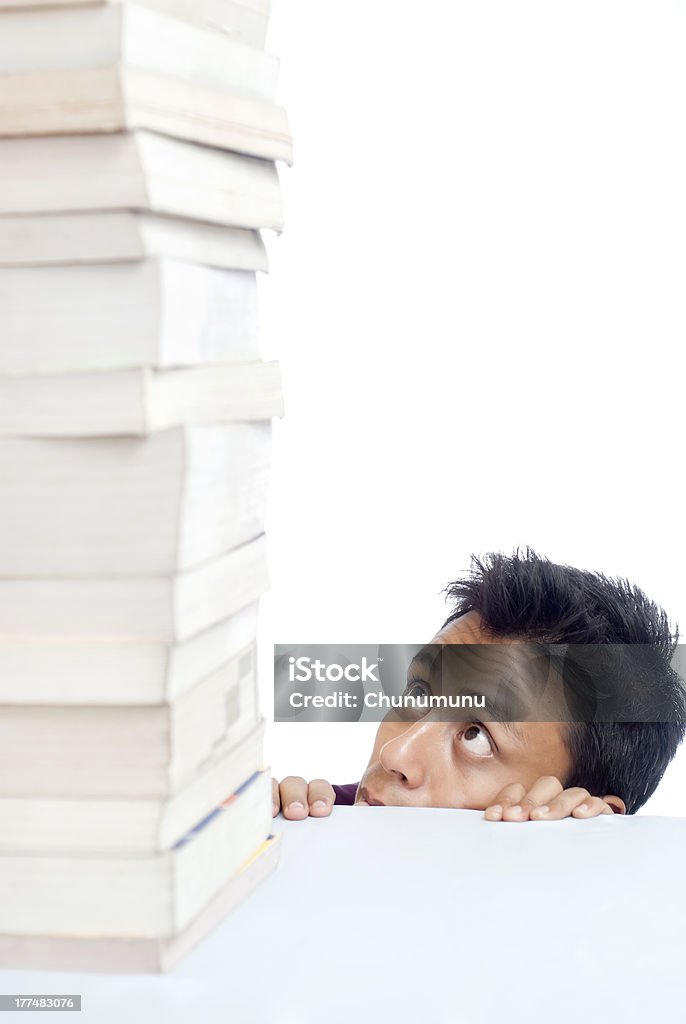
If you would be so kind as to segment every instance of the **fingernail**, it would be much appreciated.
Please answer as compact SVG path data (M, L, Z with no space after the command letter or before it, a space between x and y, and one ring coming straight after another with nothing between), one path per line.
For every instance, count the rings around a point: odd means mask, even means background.
M273 805L273 816L277 816L279 809L279 805L275 803Z
M315 801L312 805L312 810L322 810L328 808L328 804L324 799L320 799Z
M305 811L305 806L301 801L296 801L289 804L287 808L288 812L298 812Z
M493 805L486 810L486 814L487 818L492 819L499 819L502 815L502 810L503 810L501 805Z
M581 804L576 808L577 812L584 814L589 812L590 808L589 805L585 804Z
M509 810L512 815L516 817L521 817L523 813L523 808L519 805L513 805Z
M533 809L531 813L532 816L539 817L546 816L549 812L549 807L546 805L542 805Z

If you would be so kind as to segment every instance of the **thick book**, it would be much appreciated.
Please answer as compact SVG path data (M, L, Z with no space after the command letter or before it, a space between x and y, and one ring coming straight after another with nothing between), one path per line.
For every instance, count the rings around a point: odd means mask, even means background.
M139 369L104 371L95 373L0 376L0 436L75 437L97 437L127 435L145 435L174 426L262 420L282 415L283 403L279 366L276 362L209 365L197 368L162 371Z
M65 213L9 215L0 217L0 267L129 262L162 257L236 271L268 271L268 260L265 245L258 232L132 210Z
M269 422L181 428L159 432L146 438L60 439L0 439L0 577L86 577L169 574L195 567L263 533L270 461L271 429Z
M91 854L95 855L152 854L168 850L198 822L202 820L247 778L264 768L263 747L264 721L256 721L251 730L226 749L220 751L203 765L189 782L168 797L146 798L75 797L0 796L0 853L25 856Z
M204 28L126 0L116 4L3 11L0 38L0 76L43 75L48 82L54 73L101 69L118 64L206 88L226 91L235 95L266 102L274 102L278 80L279 61L276 57L231 39L229 35Z
M283 211L277 170L272 162L174 139L140 130L110 134L0 139L0 215L132 209L182 217L247 229L269 228L280 231L283 224Z
M213 30L193 25L155 10L124 0L117 4L4 12L0 37L0 134L9 136L111 131L141 128L266 159L292 162L292 143L286 112L274 103L278 77L278 59Z
M115 706L152 706L172 701L256 641L258 603L253 603L180 644L131 638L72 637L21 635L0 637L0 705Z
M98 707L0 706L0 796L51 799L85 799L99 797L115 800L169 798L196 778L200 770L242 740L258 721L254 647L250 647L171 702L157 707Z
M199 567L173 576L90 579L0 579L0 634L2 640L50 638L54 643L57 639L183 642L256 601L268 588L269 580L266 562L265 540L263 536Z
M209 28L219 29L242 42L259 49L265 45L270 10L269 0L138 0L139 5ZM107 2L116 3L120 0L0 0L0 11L35 9L46 10L62 7L97 7Z
M271 830L272 818L270 772L257 773L185 835L168 851L151 855L94 856L90 855L0 856L0 934L88 937L147 938L170 938L180 934L223 888L251 854L260 847Z
M162 75L117 65L104 69L28 74L0 75L0 136L54 135L71 133L108 132L142 129L267 160L293 162L293 146L286 112L280 107L169 79Z
M274 872L279 863L281 834L269 836L241 866L238 871L178 935L165 939L143 938L77 938L69 936L0 935L0 966L19 969L137 973L163 972L169 970L254 892L256 888Z
M127 263L0 268L0 373L39 373L128 368L133 366L172 367L259 359L256 273L216 269L166 258Z

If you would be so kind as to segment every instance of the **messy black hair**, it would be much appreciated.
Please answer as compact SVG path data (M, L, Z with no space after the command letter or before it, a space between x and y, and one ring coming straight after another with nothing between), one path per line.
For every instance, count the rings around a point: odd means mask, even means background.
M641 686L627 687L625 698L630 701L632 721L592 721L593 714L568 726L565 735L573 766L564 787L582 786L595 796L613 794L622 798L630 815L643 805L654 792L686 732L686 690L672 663L679 632L671 627L666 612L629 581L553 563L530 549L508 555L493 552L481 558L473 557L469 574L448 584L444 592L454 608L445 625L472 611L479 612L485 631L501 639L526 640L545 645L618 645L616 650L625 650L625 645L641 645Z

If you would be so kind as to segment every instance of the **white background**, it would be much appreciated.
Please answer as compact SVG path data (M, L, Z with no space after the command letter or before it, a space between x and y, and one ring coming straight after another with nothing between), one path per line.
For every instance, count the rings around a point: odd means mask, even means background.
M683 403L682 349L686 326L686 4L677 0L343 0L274 0L268 48L282 59L280 101L288 110L296 145L296 165L280 172L286 201L286 232L269 240L272 274L261 282L263 353L281 360L288 414L277 426L269 525L273 592L263 601L261 624L265 714L270 715L270 643L427 642L447 615L440 588L468 568L470 554L529 545L557 561L629 577L686 629L684 517L682 497ZM368 758L374 727L271 725L267 748L275 772L356 782ZM686 751L648 806L648 812L686 814Z

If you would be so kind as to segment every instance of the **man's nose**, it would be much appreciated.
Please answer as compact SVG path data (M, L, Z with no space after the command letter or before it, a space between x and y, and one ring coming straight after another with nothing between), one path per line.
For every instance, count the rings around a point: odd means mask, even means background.
M424 782L426 769L426 748L428 739L427 730L431 727L429 723L416 723L384 743L379 752L379 762L386 772L410 789L420 788Z

